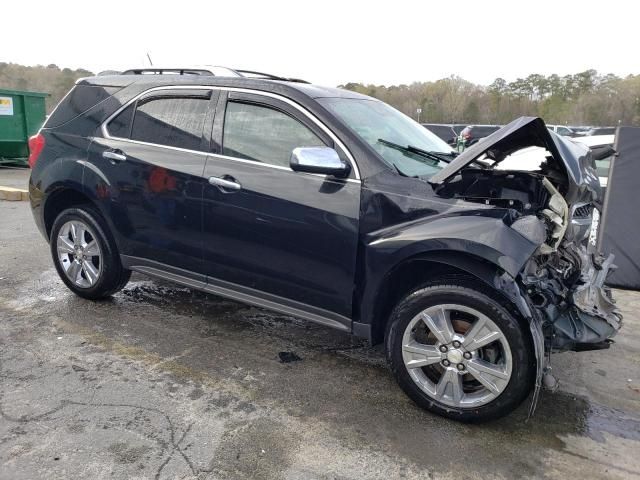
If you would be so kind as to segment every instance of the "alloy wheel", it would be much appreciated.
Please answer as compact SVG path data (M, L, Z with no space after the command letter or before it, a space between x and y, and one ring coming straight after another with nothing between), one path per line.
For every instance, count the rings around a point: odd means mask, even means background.
M95 235L89 226L78 220L73 220L65 223L59 231L56 241L56 246L59 262L67 277L77 286L83 288L89 288L95 285L102 273L102 257L101 250Z
M456 304L444 304L427 308L413 318L405 330L402 341L402 352L404 364L411 378L421 390L431 398L443 404L458 408L476 408L493 401L504 391L510 380L512 369L512 355L506 337L499 327L488 317L476 309Z

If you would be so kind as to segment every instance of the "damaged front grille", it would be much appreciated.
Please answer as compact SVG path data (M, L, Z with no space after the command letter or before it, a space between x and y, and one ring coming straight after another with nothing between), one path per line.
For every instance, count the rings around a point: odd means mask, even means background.
M576 208L573 215L573 218L580 218L585 219L590 217L593 209L593 206L590 204L586 204Z

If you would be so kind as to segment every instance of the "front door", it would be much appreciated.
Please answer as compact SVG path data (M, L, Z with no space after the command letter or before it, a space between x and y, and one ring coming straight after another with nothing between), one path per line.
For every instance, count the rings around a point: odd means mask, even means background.
M288 166L292 150L297 147L325 145L337 149L341 156L345 155L326 133L305 114L286 102L262 95L236 92L225 93L219 99L214 128L214 137L217 141L216 152L208 157L203 177L209 181L204 190L204 264L211 282L222 281L245 287L258 294L266 293L273 299L291 302L297 307L312 307L350 318L356 259L359 220L360 182L355 179L338 179L327 176L292 171Z

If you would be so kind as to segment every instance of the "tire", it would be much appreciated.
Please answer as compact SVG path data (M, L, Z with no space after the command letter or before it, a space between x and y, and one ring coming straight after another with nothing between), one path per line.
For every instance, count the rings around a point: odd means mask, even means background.
M511 412L525 400L534 385L536 361L528 330L498 302L483 292L462 284L431 284L406 296L394 309L387 325L385 344L387 359L394 376L405 393L420 407L445 417L463 422L475 423L499 418Z
M103 218L94 208L86 204L62 211L53 223L50 238L50 248L55 267L64 284L78 296L92 300L104 299L122 289L129 281L132 272L123 268L116 245Z

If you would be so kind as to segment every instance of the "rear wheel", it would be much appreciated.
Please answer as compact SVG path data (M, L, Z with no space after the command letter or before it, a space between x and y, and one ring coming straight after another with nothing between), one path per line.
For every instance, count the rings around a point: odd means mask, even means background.
M51 230L50 243L52 256L59 275L68 288L81 297L92 299L99 299L107 297L123 288L129 280L131 272L122 267L115 243L107 232L107 228L104 221L97 211L90 207L85 205L65 210L58 215Z
M529 339L518 320L496 301L483 293L460 285L432 285L406 296L395 308L388 325L386 340L387 357L396 378L402 388L419 406L444 416L467 422L483 421L503 416L517 407L526 397L532 387L535 361Z

